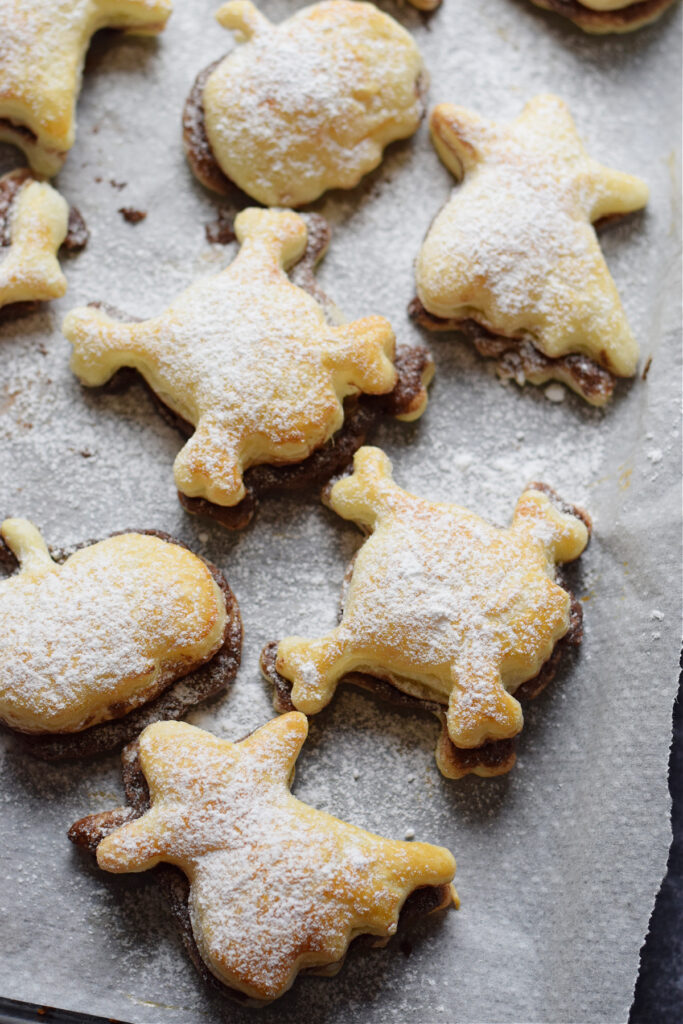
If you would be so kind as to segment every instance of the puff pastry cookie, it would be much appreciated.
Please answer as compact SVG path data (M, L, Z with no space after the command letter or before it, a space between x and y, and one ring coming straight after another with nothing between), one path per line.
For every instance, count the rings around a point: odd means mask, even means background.
M237 605L221 574L183 546L160 534L134 532L119 534L77 550L60 564L53 560L39 531L25 519L6 519L0 527L0 537L19 562L19 572L0 583L0 722L33 740L32 751L47 758L100 751L138 734L141 725L160 717L176 715L223 686L232 678L239 662L241 630ZM183 694L166 692L181 677L184 685Z
M371 4L342 0L327 0L301 10L276 27L247 0L232 0L217 11L218 22L234 31L241 46L200 74L188 99L184 117L184 144L193 172L207 187L226 193L231 182L264 205L294 207L311 202L331 187L351 188L380 163L385 145L414 134L422 116L426 79L421 57L412 37L390 17Z
M344 423L343 398L359 394L386 396L399 388L398 403L392 410L407 420L421 415L427 401L424 383L432 376L432 362L425 357L412 367L412 385L403 387L393 363L395 340L389 321L377 315L335 326L327 322L321 301L289 279L286 272L305 254L308 240L307 222L294 212L250 208L235 218L235 230L242 250L224 271L195 282L161 315L139 323L120 323L101 308L81 308L66 316L64 332L73 345L72 367L84 385L103 385L122 365L137 368L161 401L186 423L192 436L175 460L174 474L183 504L192 511L213 512L226 526L244 526L255 505L243 478L245 468L274 463L290 469L296 463L294 485L310 471L301 461L320 455L327 480L363 441L364 429L355 429L341 446L326 445Z
M571 597L556 581L556 564L576 559L586 546L589 534L586 522L545 489L527 489L517 503L511 527L499 530L464 508L415 497L393 483L389 458L378 448L364 447L355 454L353 474L332 485L325 502L342 517L355 521L369 536L355 558L343 598L343 614L339 626L321 639L286 638L277 645L274 665L267 647L262 664L269 678L275 673L290 684L292 705L307 714L317 713L329 702L340 680L350 673L381 679L444 714L445 731L437 749L438 766L446 776L457 777L471 770L485 776L509 770L515 758L508 744L504 757L458 758L458 749L467 751L516 736L524 725L520 705L513 695L523 683L536 677L571 624Z
M518 118L509 124L491 123L464 109L447 104L437 105L430 118L432 137L440 157L457 179L463 182L430 226L416 264L417 300L411 310L418 321L434 329L466 328L483 354L498 358L501 373L523 383L560 379L594 405L605 404L612 392L615 378L634 375L639 352L591 223L640 209L647 203L648 187L636 177L604 167L586 155L565 102L549 94L531 100Z
M61 246L71 250L82 248L87 240L87 230L78 212L70 209L61 195L48 184L35 179L27 169L19 169L0 177L0 307L11 312L23 312L32 310L38 302L60 297L66 293L67 282L58 262L57 254Z
M161 722L143 731L136 750L124 752L124 774L128 774L127 794L134 806L77 821L68 834L72 841L96 851L99 867L111 872L144 871L166 861L180 869L190 883L173 902L182 922L187 948L200 969L249 1002L263 1004L283 995L301 969L339 967L351 940L362 933L376 936L380 945L395 933L400 910L411 893L426 898L426 909L444 907L457 899L451 885L456 863L446 849L426 844L388 840L338 820L297 800L289 791L298 754L307 734L306 716L294 712L269 723L238 744L183 723ZM144 791L141 773L149 788L149 797Z
M587 32L598 34L628 32L644 26L659 18L676 0L531 0L538 6L559 14L571 20Z
M107 27L137 34L156 34L162 30L171 12L172 0L62 0L4 0L0 6L0 38L2 42L2 59L0 63L0 141L9 142L23 150L32 168L39 174L51 176L59 171L75 138L75 108L80 86L83 61L92 35L101 28Z

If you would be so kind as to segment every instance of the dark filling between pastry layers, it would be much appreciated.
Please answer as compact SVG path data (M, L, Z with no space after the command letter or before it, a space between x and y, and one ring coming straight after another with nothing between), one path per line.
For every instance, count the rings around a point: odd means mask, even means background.
M0 178L0 250L11 245L10 228L10 218L12 205L23 187L28 181L35 180L30 169L26 168ZM60 247L70 252L76 252L84 248L88 241L89 233L84 219L77 207L69 207L67 233ZM30 301L10 303L0 308L0 321L12 319L34 312L39 306L40 301Z
M560 380L570 386L592 404L602 405L611 397L615 384L615 376L586 355L575 353L560 357L550 357L541 352L530 340L505 336L491 331L473 319L442 318L429 313L416 296L408 307L409 316L422 326L432 330L457 330L464 334L482 356L496 359L501 373L505 378L541 382L551 378Z
M516 759L514 738L487 742L477 748L460 748L455 746L448 735L446 709L444 704L410 695L397 688L389 678L351 671L340 681L363 689L391 704L412 711L418 710L431 713L440 721L441 730L436 749L437 760L444 776L458 778L480 767L494 774L510 770ZM537 675L521 684L514 693L515 698L523 702L537 697L553 679L565 653L581 644L583 637L583 612L579 603L558 570L555 581L570 595L570 625L564 636L557 641L550 656L542 666ZM281 713L297 710L291 699L293 684L278 673L276 667L278 641L267 644L261 655L260 666L265 679L274 687L274 708ZM544 492L563 513L573 515L586 524L590 535L591 519L583 510L562 500L552 488L540 482L533 482L528 488ZM353 571L354 556L345 575L344 594ZM343 617L343 595L338 619Z
M128 806L85 817L72 825L68 832L68 838L76 845L95 855L100 842L115 829L142 816L151 806L148 786L140 762L138 741L129 744L122 752L122 778ZM204 982L216 990L245 1005L258 1006L263 1003L224 983L211 972L202 958L193 934L189 910L189 882L182 870L169 864L159 864L152 871L168 902L187 953ZM400 912L399 925L402 930L420 918L450 905L452 897L451 885L427 886L416 889L407 898ZM335 963L302 969L301 974L334 974L343 964L343 958ZM363 934L356 937L350 945L385 945L386 939L375 935Z
M596 11L586 6L578 0L534 0L537 4L555 12L589 28L593 26L609 26L615 29L632 25L651 20L673 3L673 0L644 0L621 9L608 11Z
M184 107L182 123L183 127L183 142L187 158L193 172L200 182L217 193L225 195L240 191L234 183L224 174L215 157L206 132L203 93L209 77L222 61L224 57L217 60L201 71L195 80Z
M161 682L162 690L145 703L126 711L126 704L111 705L109 709L119 716L74 733L39 734L24 734L3 725L13 733L30 753L43 760L61 760L92 756L119 748L132 740L148 725L160 720L179 719L195 706L222 691L234 680L241 660L242 626L238 604L221 570L205 559L201 558L224 595L226 608L226 622L221 646L207 661L198 663L181 676L171 673ZM132 532L156 537L184 548L184 544L165 533L153 530L137 530ZM0 537L0 560L9 565L17 562ZM52 554L56 561L64 561L70 552ZM88 541L74 549L90 546L95 541Z
M35 145L38 141L38 137L28 126L15 122L9 118L0 118L0 127L8 130L23 138L30 143Z
M254 516L260 498L273 493L295 493L322 486L332 477L344 471L351 463L355 454L384 415L398 416L407 411L423 388L422 377L432 360L429 352L424 346L398 346L394 360L398 378L394 390L386 395L369 395L353 396L344 400L344 421L342 427L321 447L298 463L277 465L264 464L251 467L244 472L245 497L235 506L221 506L206 499L189 497L181 492L177 492L180 503L189 513L211 517L228 529L238 530L246 527ZM141 375L130 367L119 370L103 390L116 391L126 387L136 379L141 380L157 408L169 424L188 439L194 433L195 427L165 404ZM91 303L118 319L132 320L104 303Z
M19 148L24 150L24 147L39 147L44 154L50 155L58 158L60 162L64 161L68 152L55 148L47 147L39 143L38 136L27 125L15 122L10 118L4 118L0 117L0 129L2 129L9 135L14 136L13 140L8 139L4 141L11 142Z

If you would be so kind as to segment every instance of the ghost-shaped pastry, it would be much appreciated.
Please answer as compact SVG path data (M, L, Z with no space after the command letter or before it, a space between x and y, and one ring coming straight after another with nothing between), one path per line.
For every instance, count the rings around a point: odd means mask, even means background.
M298 800L290 791L295 763L308 731L306 717L295 712L273 720L236 744L184 723L161 722L147 728L139 738L139 763L149 788L150 809L133 820L122 810L86 818L72 826L70 837L76 844L91 846L95 834L98 866L113 873L145 871L164 861L182 869L189 881L189 912L194 940L204 965L226 986L261 1004L283 995L301 969L327 969L340 964L352 939L361 934L373 935L380 945L395 933L400 910L410 894L422 888L439 890L437 907L458 901L451 884L456 865L448 850L425 843L389 840L341 821Z
M492 123L467 110L448 104L437 105L430 118L432 137L440 157L460 183L431 225L415 263L418 303L413 313L425 326L439 330L476 324L484 353L502 357L501 367L505 375L538 383L559 378L595 404L604 404L612 390L614 377L629 377L635 373L639 351L592 224L637 210L647 203L648 187L637 177L604 167L586 154L566 104L554 95L536 97L526 105L521 115L509 124Z

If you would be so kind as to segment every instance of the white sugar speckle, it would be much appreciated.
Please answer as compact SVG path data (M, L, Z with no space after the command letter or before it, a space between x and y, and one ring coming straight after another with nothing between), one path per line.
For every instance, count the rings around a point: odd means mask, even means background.
M546 387L544 393L546 398L553 403L560 403L564 401L566 396L566 390L560 383L552 383Z

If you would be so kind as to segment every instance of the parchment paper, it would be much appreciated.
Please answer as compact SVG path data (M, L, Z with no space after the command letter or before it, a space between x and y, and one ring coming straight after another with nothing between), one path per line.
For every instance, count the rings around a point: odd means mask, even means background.
M430 102L453 101L500 119L513 117L536 92L555 91L567 99L592 156L648 179L653 195L647 211L602 234L603 246L646 360L653 357L649 376L623 388L604 413L569 395L556 405L539 389L503 385L457 336L427 336L438 366L428 411L417 425L386 423L374 440L391 454L398 482L421 494L457 501L504 525L526 481L540 478L591 511L596 533L572 579L584 603L586 634L581 653L527 711L517 765L507 778L443 780L432 759L438 726L431 718L406 716L348 688L316 719L299 762L295 792L304 800L364 827L401 839L412 828L418 838L449 846L457 857L462 910L426 922L384 950L352 954L336 979L301 978L285 998L259 1014L264 1021L389 1022L625 1021L653 900L664 871L670 835L666 774L679 637L680 589L678 172L680 9L631 37L590 38L523 0L446 0L431 20L404 6L385 6L416 34L432 78ZM0 328L0 473L3 515L28 515L57 547L130 527L166 529L223 567L241 603L246 633L243 666L230 693L190 720L235 740L272 717L271 697L256 664L263 643L294 632L316 635L333 624L344 566L360 543L360 533L309 498L265 501L253 527L237 536L181 512L170 472L180 442L138 385L126 394L98 395L82 390L68 370L69 347L60 332L61 318L71 307L99 298L140 317L155 314L194 277L223 267L235 249L208 245L203 232L218 205L189 175L180 144L180 111L196 72L230 48L230 37L211 18L217 0L176 0L176 11L159 41L113 38L95 43L80 102L78 137L57 185L83 211L92 232L88 250L66 261L69 293L42 313ZM122 797L117 756L59 767L36 762L4 738L0 989L5 995L138 1022L254 1021L254 1013L207 994L186 957L152 875L109 877L66 841L66 829L77 817L117 805ZM350 317L378 313L389 316L401 341L423 340L404 312L414 292L412 264L425 230L454 184L432 149L425 124L412 142L393 146L381 168L352 193L333 193L314 206L335 225L332 245L320 274L321 283ZM116 211L126 205L147 211L146 221L131 227ZM264 0L263 11L278 21L298 5ZM4 170L19 162L17 152L3 148Z

